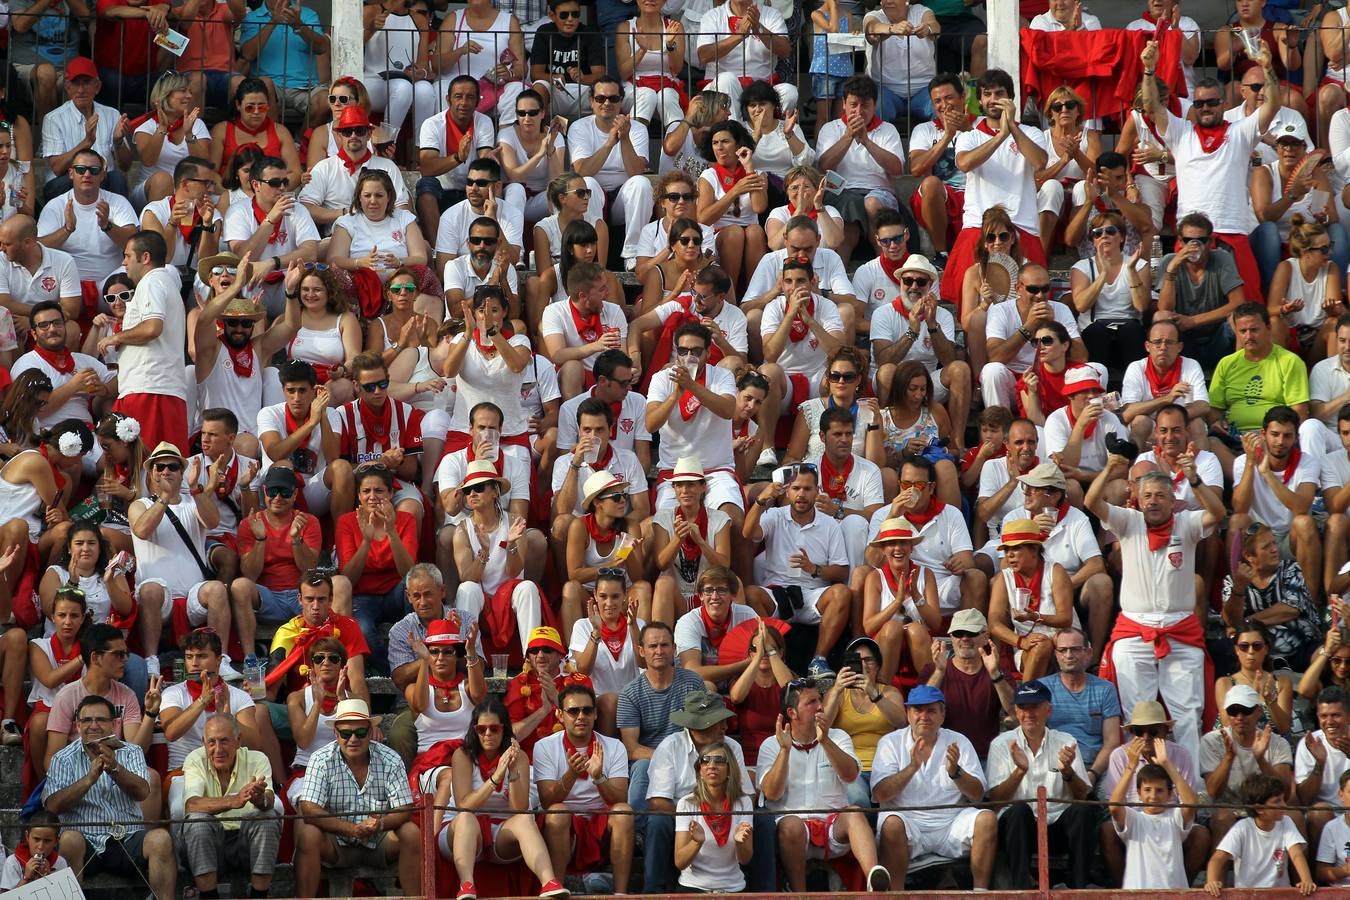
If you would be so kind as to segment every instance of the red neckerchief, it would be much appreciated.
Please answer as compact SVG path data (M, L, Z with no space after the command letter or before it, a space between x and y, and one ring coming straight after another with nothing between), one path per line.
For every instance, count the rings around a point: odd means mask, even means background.
M584 753L581 754L585 759L589 760L595 749L598 738L593 733L590 741ZM563 739L566 749L572 752L582 752L572 744L569 737L565 733ZM580 780L587 780L590 778L588 768L575 777Z
M32 857L32 852L26 840L22 840L14 849L14 855L19 865L21 873L25 871L28 864ZM48 857L49 871L55 871L59 856L58 852L54 851Z
M1015 587L1029 589L1031 596L1028 609L1032 612L1038 612L1041 604L1042 588L1042 579L1045 569L1045 563L1043 559L1030 579L1025 579L1015 568L1012 571Z
M270 119L264 118L262 125L256 130L249 129L242 121L242 118L237 118L231 121L231 125L240 131L250 136L255 138L264 133L269 131L269 127L272 124Z
M679 553L683 558L691 563L696 563L701 557L702 551L700 545L691 538L680 540ZM699 534L706 536L708 528L708 514L705 506L701 505L695 522ZM682 509L677 506L675 514L676 519L685 520Z
M747 176L743 166L739 165L733 170L729 170L725 167L719 164L714 163L713 168L715 172L717 180L723 189L724 193L728 192L742 179Z
M1063 521L1069 510L1070 506L1067 499L1061 501L1056 512L1056 524Z
M895 598L902 600L909 596L916 568L912 561L907 561L903 581L899 580L892 572L889 562L882 563L880 570L887 586Z
M819 740L816 739L804 744L792 740L792 749L803 752L809 752L815 748L819 744Z
M243 348L236 350L227 343L222 335L218 340L226 351L236 375L242 379L251 379L254 371L254 350L251 341Z
M616 527L606 532L601 531L594 513L588 513L583 516L583 520L590 538L598 544L608 543L614 540L619 533Z
M813 206L802 214L813 220L817 220L819 216L819 211ZM789 218L795 217L798 214L795 206L790 201L787 205L787 207Z
M227 497L232 494L238 482L239 466L239 458L238 454L232 451L232 456L225 473L226 478L224 484L216 487L215 491L218 497ZM203 454L203 462L208 463Z
M283 404L285 423L287 430L287 435L293 433L299 428L302 423L293 415L288 404Z
M1226 120L1217 125L1209 127L1194 125L1194 131L1200 143L1202 153L1209 154L1219 150L1226 138L1226 132L1231 124Z
M50 466L56 487L59 492L63 490L66 484L66 477L51 460L46 443L42 444L38 449Z
M1166 458L1161 445L1155 443L1153 449L1155 460L1161 468L1163 463L1169 466L1175 467L1175 471L1172 473L1171 477L1174 487L1174 492L1180 492L1183 484L1186 480L1186 474L1181 468L1176 466L1175 460L1170 460Z
M874 114L866 126L865 130L870 133L880 126L882 124L882 120L878 116ZM847 119L847 114L841 114L840 121L844 123L846 128L848 124Z
M1283 483L1287 487L1296 471L1302 454L1300 448L1296 447L1292 450L1284 467L1280 472Z
M882 269L885 275L898 287L902 287L899 275L899 271L904 263L903 259L893 261L884 256L884 254L878 257ZM904 307L899 302L901 297L896 297L896 307L897 312L905 312Z
M389 450L389 434L392 421L393 407L393 399L386 399L382 412L376 412L370 409L368 404L362 400L358 400L355 405L362 423L367 445L372 451L376 449Z
M373 157L373 152L367 148L366 155L357 160L353 160L347 153L344 146L339 146L337 153L337 157L341 160L349 175L355 175L358 168ZM455 151L449 150L446 155Z
M53 634L50 639L50 647L56 668L62 665L74 658L80 656L80 644L77 638L73 641L71 650L67 652L62 651L58 635ZM72 678L67 681L72 681L78 677L78 671Z
M691 389L682 392L678 402L679 410L682 420L686 422L690 421L702 405ZM697 384L706 386L706 366L700 369L700 373L695 380Z
M252 198L251 205L256 224L262 224L265 220L268 213L263 211L257 202L256 198ZM282 221L279 219L273 227L272 232L266 243L273 244L280 242L280 235L282 227Z
M461 673L457 673L450 681L445 681L437 678L428 671L428 685L433 688L437 688L448 691L456 690L463 681L465 676Z
M34 349L38 356L45 361L60 374L70 375L75 371L75 363L73 355L69 349L63 347L58 351L53 352L35 344Z
M627 616L621 617L618 624L612 629L604 624L602 619L600 630L601 639L615 660L619 659L629 630Z
M904 513L904 517L917 527L921 529L944 509L946 504L934 495L930 497L929 505L925 509L918 511L908 511Z
M1146 21L1152 24L1156 25L1159 20L1146 10L1142 15L1141 18Z
M201 217L199 212L194 206L191 220L188 225L178 224L177 227L184 241L189 241L195 228L201 223ZM169 209L172 210L172 201Z
M846 496L846 488L848 479L853 469L855 461L852 453L849 454L847 462L841 470L836 470L827 453L822 455L820 463L820 474L821 488L831 500L842 501Z
M733 420L732 425L732 435L733 439L744 437L749 437L750 433L749 429L750 421L748 418L743 424L737 425Z
M446 150L446 156L448 157L457 153L460 144L465 136L472 136L474 132L474 116L471 112L470 125L462 130L454 120L452 113L448 111L445 116Z
M987 117L982 117L973 124L975 129L991 137L996 136L998 132L993 129L988 123Z
M1169 515L1168 519L1159 526L1147 526L1148 545L1151 552L1156 552L1167 546L1171 537L1174 521L1174 515Z
M790 326L789 339L794 343L799 342L806 338L809 332L809 327L801 315L797 314L793 319ZM811 295L802 307L807 314L814 316L815 308L814 295Z
M478 769L483 783L492 785L492 777L495 773L496 765L500 758L500 751L497 757L490 759L484 754L480 754L477 763ZM492 788L493 792L498 793L506 792L508 780L505 776L500 784Z
M1179 383L1182 365L1182 359L1179 355L1171 368L1164 373L1157 373L1151 358L1146 357L1144 370L1153 398L1156 398L1169 391Z
M720 646L731 626L731 618L729 614L725 624L719 627L712 620L707 611L706 607L700 606L699 613L707 635L708 642L714 650L720 650Z
M712 806L706 803L699 803L699 809L704 815L705 821L718 846L725 846L730 837L732 823L731 804L728 799L722 798L720 812L714 812Z
M1086 440L1091 439L1100 420L1099 418L1086 426L1083 437ZM1075 427L1077 418L1073 412L1071 403L1064 407L1071 430Z
M482 355L488 356L497 352L495 344L490 341L486 344L482 342L480 331L476 326L472 333L472 337L474 344Z
M499 446L497 458L494 462L497 474L504 477L504 454ZM466 456L468 463L477 460L474 443L472 439L466 449Z
M571 299L567 301L569 311L580 340L584 343L591 343L599 338L602 327L601 315L599 311L588 317L583 318Z
M320 703L321 713L325 715L332 715L335 711L338 700L336 691L330 693L320 684ZM337 687L335 682L334 687Z
M200 680L190 678L184 682L191 698L194 702L200 698L203 690L203 686ZM217 701L220 694L224 689L224 681L217 680L216 685L213 690L211 699L206 708L206 712L215 712L217 707Z

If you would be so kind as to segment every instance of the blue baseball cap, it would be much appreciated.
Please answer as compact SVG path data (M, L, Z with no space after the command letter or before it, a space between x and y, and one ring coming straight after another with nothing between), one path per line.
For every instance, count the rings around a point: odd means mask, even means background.
M1039 681L1031 681L1022 683L1016 690L1013 698L1015 705L1031 705L1052 702L1052 696L1048 688Z
M905 703L910 706L925 705L945 702L945 698L941 690L926 684L921 684L911 689Z

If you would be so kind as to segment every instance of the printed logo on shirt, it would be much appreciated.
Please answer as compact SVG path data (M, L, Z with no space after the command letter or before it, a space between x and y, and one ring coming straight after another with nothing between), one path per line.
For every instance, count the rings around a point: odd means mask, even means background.
M885 288L878 287L873 292L874 300L879 303L885 300L886 292Z
M619 428L626 434L632 433L635 426L635 420L630 417L619 419Z
M1272 855L1272 862L1278 867L1282 862L1286 852L1284 847L1276 847Z
M41 287L43 291L49 293L55 290L57 286L57 279L52 276L44 276L41 281Z
M403 239L403 233L401 229L395 229L391 234L391 239L396 242L402 243Z
M812 334L808 341L808 345L813 351L819 349L820 344L818 338Z
M1259 374L1254 374L1244 387L1243 392L1243 400L1248 406L1253 406L1261 402L1263 394L1263 377Z
M1168 561L1173 567L1178 569L1181 567L1183 560L1183 553L1179 551L1168 552Z

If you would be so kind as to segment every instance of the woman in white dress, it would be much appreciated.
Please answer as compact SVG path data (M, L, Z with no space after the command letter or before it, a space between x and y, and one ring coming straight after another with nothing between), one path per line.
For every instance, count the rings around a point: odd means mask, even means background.
M999 577L993 578L989 610L989 632L996 640L1014 649L1014 657L1024 682L1037 679L1047 672L1054 654L1054 635L1059 628L1080 627L1073 603L1073 586L1063 566L1045 559L1044 543L1047 536L1038 522L1031 519L1012 519L1004 523L999 547L1004 559Z
M370 102L370 109L383 111L390 139L394 139L412 111L414 123L420 123L438 109L438 101L444 92L438 98L438 83L432 79L429 57L431 41L428 35L430 24L423 12L409 10L407 0L383 0L382 4L367 4L363 9L364 32L364 79Z
M752 160L754 142L746 128L738 122L729 120L711 127L703 152L712 165L700 174L697 187L699 195L698 222L714 227L718 257L741 294L767 248L766 235L757 217L768 210L767 175L756 172Z
M690 600L698 591L698 577L711 566L728 567L731 563L732 533L729 516L720 509L710 509L705 505L706 479L700 462L693 458L677 459L671 482L677 505L657 512L650 521L654 568L659 573L654 590L653 616L657 621L674 622L691 608Z
M726 744L719 740L704 747L696 762L697 781L693 793L678 800L676 812L690 814L677 816L675 825L674 864L680 871L678 879L681 886L694 892L735 893L744 890L746 882L741 866L749 862L753 851L753 822L750 799L743 793L738 762ZM771 819L765 819L763 827L770 827Z

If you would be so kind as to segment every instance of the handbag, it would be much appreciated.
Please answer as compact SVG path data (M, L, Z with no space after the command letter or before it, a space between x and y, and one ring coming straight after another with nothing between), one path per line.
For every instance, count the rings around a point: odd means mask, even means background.
M207 562L205 562L181 522L171 508L166 504L165 509L165 515L192 556L203 576L203 580L214 580L218 577L216 573Z

